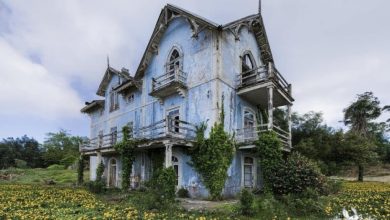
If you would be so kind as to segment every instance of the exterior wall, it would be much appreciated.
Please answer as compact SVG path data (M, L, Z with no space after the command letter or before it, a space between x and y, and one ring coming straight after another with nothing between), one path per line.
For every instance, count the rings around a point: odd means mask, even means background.
M243 112L245 108L249 108L256 113L256 107L239 97L236 93L236 80L241 71L241 55L248 50L253 54L257 66L262 64L260 52L254 35L244 26L240 32L240 40L236 41L231 33L227 32L218 33L207 30L200 32L198 39L192 38L192 31L188 22L183 18L175 18L169 25L160 42L157 54L153 56L143 78L142 91L134 91L134 102L128 103L122 95L119 96L119 109L112 112L109 111L109 92L113 86L117 86L119 80L117 75L113 76L106 90L105 101L105 107L103 112L97 111L91 114L91 138L96 138L101 130L107 135L111 128L116 126L118 131L129 122L133 122L135 129L152 124L163 119L169 110L176 107L180 107L181 120L187 121L193 124L208 121L208 131L218 118L219 112L217 105L223 97L225 113L225 130L232 133L243 126ZM162 104L155 98L149 95L152 90L152 79L165 73L165 64L173 46L178 47L183 56L183 70L187 75L187 83L188 89L185 99L178 94L172 95L164 99ZM198 174L189 164L191 158L179 147L173 147L173 155L178 157L181 169L181 186L189 190L191 197L208 197L208 192L202 183ZM243 151L237 150L232 163L228 171L228 176L223 193L225 197L231 197L237 194L242 187L242 161ZM137 179L142 182L150 178L152 171L152 163L147 152L138 152L133 166L132 179ZM121 175L121 160L116 156L103 156L103 161L106 166L104 174L107 178L108 163L111 158L117 159L117 179L119 187ZM96 177L97 157L90 157L91 171L90 177L93 181ZM259 166L257 172L257 185L262 186Z

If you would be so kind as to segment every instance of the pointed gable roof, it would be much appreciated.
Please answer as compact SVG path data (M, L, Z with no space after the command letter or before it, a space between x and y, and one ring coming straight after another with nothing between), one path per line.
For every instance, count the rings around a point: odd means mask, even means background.
M245 26L251 31L255 34L256 40L259 46L261 54L264 64L268 64L268 62L274 62L272 54L267 35L266 34L265 28L261 14L255 14L237 20L224 25L222 28L226 31L230 31L235 37L236 40L239 40L239 32L241 28Z
M158 48L159 43L164 33L167 28L169 23L176 18L180 17L184 17L189 23L191 27L192 31L193 37L197 37L199 33L205 29L217 29L219 25L195 14L168 3L161 11L152 34L142 58L139 65L135 75L135 79L142 77L154 53L156 53Z
M141 79L153 56L158 50L158 46L162 37L170 22L178 17L184 17L190 24L192 31L193 37L197 38L199 33L206 29L225 31L229 31L235 36L236 40L239 40L239 32L241 27L246 26L255 34L261 53L264 63L273 62L273 58L261 14L256 14L245 17L229 23L225 25L219 25L193 13L170 4L167 4L161 11L150 39L136 71L134 79Z
M123 69L121 70L123 71L119 71L109 66L108 66L106 70L102 80L100 84L96 94L100 96L105 96L106 89L111 80L113 75L115 75L115 74L124 79L127 80L131 78L132 78L129 74L128 72Z

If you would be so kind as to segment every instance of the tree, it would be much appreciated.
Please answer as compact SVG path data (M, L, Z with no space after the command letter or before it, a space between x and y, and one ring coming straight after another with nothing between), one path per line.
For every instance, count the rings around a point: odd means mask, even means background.
M355 101L349 106L344 110L344 124L350 127L350 133L346 139L345 146L350 152L346 151L346 156L350 156L350 159L355 162L358 166L359 171L358 180L363 182L364 165L375 157L376 146L373 140L373 134L369 131L370 123L381 115L382 109L380 106L380 102L377 97L374 96L372 92L366 92L357 96L357 100Z
M46 167L53 164L61 164L65 166L69 166L75 162L79 157L79 144L82 142L83 138L78 136L72 136L65 130L61 129L59 132L55 133L51 132L46 134L46 139L44 142L44 147L45 151L43 155Z

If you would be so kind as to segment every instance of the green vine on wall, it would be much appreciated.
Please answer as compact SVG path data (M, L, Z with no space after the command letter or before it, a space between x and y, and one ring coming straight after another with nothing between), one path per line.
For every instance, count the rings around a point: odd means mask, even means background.
M116 143L114 147L116 151L120 154L122 162L122 188L126 190L130 187L130 177L134 160L135 160L135 151L137 144L138 144L136 140L134 140L130 134L132 133L132 128L128 127L129 126L125 126L122 128L122 132L123 136L122 141Z
M97 167L96 172L96 182L102 182L102 178L104 171L105 167L104 166L103 161L102 159Z
M255 144L256 146L256 151L262 171L265 185L266 188L271 188L272 182L272 176L275 175L276 170L280 167L280 165L283 161L282 144L276 133L273 131L262 132L258 140Z
M235 149L233 139L228 133L224 131L224 114L223 101L219 122L216 122L212 128L210 133L209 138L205 138L205 132L207 128L207 124L204 122L196 127L196 142L193 149L189 151L191 158L191 164L201 176L204 184L209 191L212 200L216 200L221 198L221 193L224 187L227 176L227 171L232 161Z
M80 155L78 163L78 167L77 171L78 175L78 182L77 180L78 185L79 185L83 184L84 180L84 169L85 161L84 163L86 156L84 155Z

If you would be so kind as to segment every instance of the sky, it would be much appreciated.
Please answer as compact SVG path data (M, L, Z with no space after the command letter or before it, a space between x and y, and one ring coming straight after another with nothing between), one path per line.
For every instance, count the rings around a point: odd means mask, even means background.
M174 0L170 1L154 0L119 0L115 1L85 0L81 1L69 0L0 0L0 138L17 137L27 135L43 142L46 133L66 129L73 135L89 136L89 116L79 113L85 102L98 98L95 94L106 67L108 54L110 61L110 65L118 69L125 67L134 73L145 49L160 11L167 3L171 3L209 19L220 25L258 12L258 0ZM276 67L293 86L293 95L295 99L293 110L303 114L309 111L321 111L327 124L336 127L342 127L343 109L356 99L356 95L371 90L383 104L390 104L390 4L389 0L262 0L262 14Z

